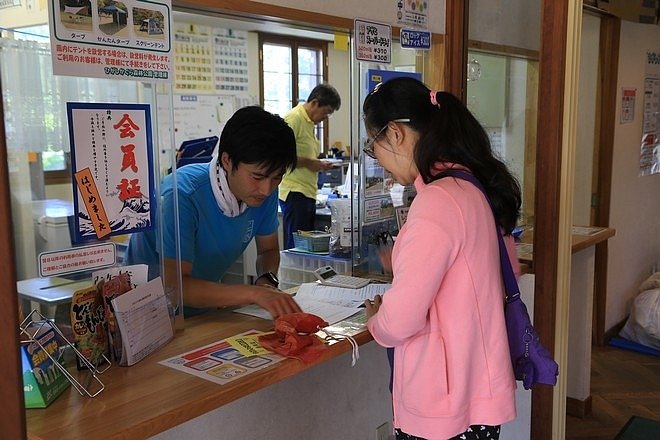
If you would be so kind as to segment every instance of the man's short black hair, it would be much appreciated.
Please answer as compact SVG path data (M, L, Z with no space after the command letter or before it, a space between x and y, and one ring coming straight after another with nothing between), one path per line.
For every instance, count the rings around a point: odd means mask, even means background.
M336 89L332 86L326 83L322 83L314 87L306 101L310 102L315 99L320 107L329 106L335 111L339 110L341 103L341 99L339 94Z
M238 110L227 122L221 133L219 145L219 155L226 151L232 163L235 170L240 163L266 165L266 170L269 174L274 172L291 170L295 168L297 160L296 145L294 133L287 123L278 115L272 114L257 106L248 106Z

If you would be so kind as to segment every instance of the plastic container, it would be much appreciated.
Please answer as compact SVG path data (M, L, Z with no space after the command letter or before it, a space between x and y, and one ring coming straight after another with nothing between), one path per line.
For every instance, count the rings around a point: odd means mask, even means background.
M331 234L321 231L299 231L293 233L294 244L297 249L310 252L328 252Z
M350 259L342 259L325 256L297 253L294 251L288 250L280 252L280 265L279 272L280 288L285 289L297 286L303 283L317 281L313 272L318 268L329 265L339 274L352 275L352 263Z

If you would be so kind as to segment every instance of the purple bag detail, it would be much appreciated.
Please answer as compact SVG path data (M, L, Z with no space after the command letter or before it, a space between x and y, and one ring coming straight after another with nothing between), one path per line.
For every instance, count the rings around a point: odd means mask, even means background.
M532 324L526 307L518 292L515 296L507 298L505 305L505 319L508 337L509 347L515 378L523 382L523 387L528 390L536 383L551 385L556 385L558 373L558 366L547 349L543 346Z
M540 339L532 324L526 307L520 296L519 289L502 236L496 226L499 247L500 261L506 294L505 311L505 319L510 353L515 379L523 382L524 389L529 389L536 384L556 385L559 369L550 352L541 344ZM444 170L439 177L450 176L471 182L480 189L490 204L490 201L483 187L476 177L464 170Z

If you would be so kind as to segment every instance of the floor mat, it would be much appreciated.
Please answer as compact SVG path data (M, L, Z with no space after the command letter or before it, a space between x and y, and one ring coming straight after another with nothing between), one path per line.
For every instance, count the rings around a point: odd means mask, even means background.
M656 356L660 356L660 350L655 349L620 337L612 337L608 342L609 345L642 353Z
M660 421L656 421L638 416L632 416L615 438L615 440L655 440L660 439Z

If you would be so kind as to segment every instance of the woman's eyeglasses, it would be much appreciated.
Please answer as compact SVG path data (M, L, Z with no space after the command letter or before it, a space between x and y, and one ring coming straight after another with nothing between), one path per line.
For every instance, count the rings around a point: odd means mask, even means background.
M379 136L381 136L386 130L388 126L389 122L409 123L411 121L410 118L401 118L392 120L387 123L380 129L376 133L371 139L370 138L362 151L369 157L373 159L377 159L376 158L374 150L374 145Z

